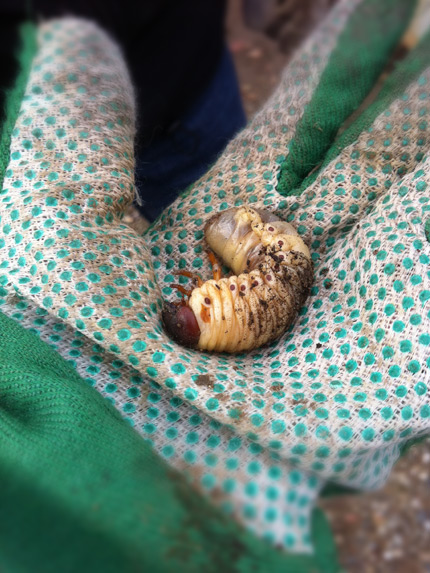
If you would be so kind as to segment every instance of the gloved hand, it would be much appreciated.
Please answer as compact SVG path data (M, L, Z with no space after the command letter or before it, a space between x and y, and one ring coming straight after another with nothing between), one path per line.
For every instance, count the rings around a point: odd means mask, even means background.
M278 342L242 357L204 356L183 352L182 377L175 378L175 391L224 422L302 468L356 487L377 487L385 481L403 442L428 430L428 346L429 246L424 232L427 179L427 94L429 41L427 37L393 72L376 98L342 133L337 133L341 125L357 108L383 69L386 60L399 37L411 5L368 2L341 2L285 69L281 86L245 131L238 135L208 174L170 207L148 234L159 285L172 283L172 269L198 269L207 277L208 264L203 253L202 229L209 214L242 204L268 209L292 223L310 247L316 275L311 295L293 329ZM216 389L193 386L189 380L200 366L221 382ZM178 349L163 351L163 363L171 365L177 358Z
M427 430L429 409L426 397L428 370L423 353L428 340L426 257L428 250L417 210L427 181L422 152L428 125L419 116L426 111L426 40L393 75L375 103L336 140L337 129L358 106L374 84L405 25L410 4L362 1L340 3L288 66L279 89L246 130L235 139L207 175L168 209L144 240L118 221L125 204L131 199L132 105L120 59L109 61L100 69L93 56L109 59L106 41L83 26L81 40L90 47L86 55L77 47L76 24L70 26L71 40L62 46L73 59L65 63L57 49L61 33L43 41L13 138L2 213L4 252L8 252L3 279L9 312L39 330L105 391L154 442L154 446L175 465L189 468L195 482L219 498L219 487L230 505L238 504L246 521L259 521L254 527L295 550L309 549L309 511L325 477L360 487L374 487L384 482L403 442ZM271 209L293 223L310 245L317 275L312 293L292 331L279 341L245 356L216 356L183 349L167 338L160 325L161 296L170 296L174 269L209 271L202 243L204 220L212 213L241 203ZM106 79L108 91L94 84L101 71ZM304 488L303 496L286 491L299 485ZM289 476L290 484L276 485L280 475ZM280 508L280 496L297 507ZM150 392L141 374L154 380ZM11 300L12 286L18 291L18 299ZM421 379L411 380L419 370Z
M120 223L121 214L133 196L131 165L133 129L132 90L116 47L97 27L85 21L66 19L44 23L37 31L38 44L19 117L16 121L10 144L10 160L2 195L2 249L5 254L0 295L1 310L29 329L35 331L69 361L82 377L111 401L122 414L171 465L185 473L193 485L258 533L297 552L310 552L312 543L326 544L322 529L314 519L313 502L322 485L322 480L294 469L284 460L280 460L173 394L174 377L168 376L165 388L147 378L155 372L151 362L162 363L163 355L153 348L161 331L154 296L158 291L145 243L133 230ZM11 101L18 101L19 91L25 87L24 68ZM128 339L130 328L133 332L131 352L123 356L121 347ZM31 37L27 36L27 48L32 48ZM31 61L27 50L23 62ZM173 369L180 374L180 364Z

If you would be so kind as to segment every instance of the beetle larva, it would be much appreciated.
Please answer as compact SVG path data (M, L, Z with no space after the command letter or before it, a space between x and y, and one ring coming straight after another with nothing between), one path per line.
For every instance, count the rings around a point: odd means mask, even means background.
M205 350L234 353L254 349L276 339L290 326L307 297L312 280L312 265L309 250L294 228L288 223L268 212L247 207L240 207L226 210L212 217L205 226L205 237L209 247L233 270L234 276L222 278L220 269L213 254L211 260L213 267L214 278L205 282L197 278L198 285L189 292L179 285L172 285L188 296L188 300L177 303L165 303L162 316L165 327L170 336L182 345ZM182 272L187 276L192 277L192 273Z

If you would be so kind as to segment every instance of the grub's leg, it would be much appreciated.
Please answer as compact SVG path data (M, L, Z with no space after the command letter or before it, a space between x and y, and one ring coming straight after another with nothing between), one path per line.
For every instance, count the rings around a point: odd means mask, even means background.
M196 283L198 287L202 287L203 282L202 278L197 274L184 270L180 270L182 271L177 271L173 274L175 274L179 276L184 276L192 279Z
M222 277L221 268L221 267L212 251L207 251L208 257L212 266L212 268L213 276L214 280L218 280Z
M173 283L169 285L171 286L169 287L177 289L179 292L188 297L190 297L192 293L192 290L188 290L183 287L184 286L177 284Z

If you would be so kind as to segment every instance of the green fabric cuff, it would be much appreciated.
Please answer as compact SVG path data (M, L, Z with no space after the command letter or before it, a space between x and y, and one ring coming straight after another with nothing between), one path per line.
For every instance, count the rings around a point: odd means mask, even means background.
M79 377L68 363L36 336L0 313L0 393L2 397L0 415L0 481L0 508L8 518L0 521L0 568L10 572L123 571L188 571L275 572L280 571L333 573L339 570L331 530L321 511L315 510L313 517L314 556L289 555L277 550L240 527L212 507L186 484L182 477L166 465L119 415L113 407Z

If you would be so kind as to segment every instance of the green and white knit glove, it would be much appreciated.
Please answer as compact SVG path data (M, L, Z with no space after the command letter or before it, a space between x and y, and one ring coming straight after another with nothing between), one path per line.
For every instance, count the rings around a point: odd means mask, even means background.
M316 543L314 556L292 555L281 552L243 529L192 491L177 472L171 470L102 397L92 390L53 349L0 312L0 389L1 399L0 422L0 506L7 518L0 521L0 570L9 572L32 573L82 572L129 573L144 571L163 573L177 571L218 573L221 569L233 573L264 573L270 571L337 573L335 547L326 522L320 511L315 511L314 528Z
M2 196L2 222L11 221L22 230L15 234L4 224L1 245L6 254L1 267L10 271L2 275L1 310L56 348L90 384L106 396L168 462L188 476L193 485L258 533L297 552L311 552L316 531L312 514L313 502L321 487L322 481L297 470L179 398L169 390L149 380L145 369L136 370L121 356L119 346L104 346L104 338L96 333L93 340L80 329L92 314L91 304L100 305L102 333L109 333L110 319L121 319L122 313L130 313L123 326L128 329L139 324L145 297L152 286L135 278L136 287L130 293L130 282L148 263L138 250L144 251L145 243L123 224L118 230L120 209L133 197L132 178L128 162L123 169L113 167L132 157L133 116L131 87L116 48L105 35L92 24L78 20L66 19L46 23L37 30L37 50L19 116L4 138L11 153ZM34 264L20 275L19 268L24 259L16 257L28 229L40 246L30 257ZM11 93L10 107L19 111L20 97L26 78L24 69L15 93ZM25 64L34 43L27 29L25 37L28 48L22 57ZM105 299L113 299L118 289L123 295L106 312ZM131 251L138 268L122 268L129 260ZM134 343L134 351L140 353L147 344L139 340ZM92 104L83 106L82 94L92 86L86 100ZM5 248L11 238L18 250ZM90 296L89 304L81 304L81 296ZM104 148L107 154L101 160L97 152ZM124 250L124 235L128 243L130 251ZM25 252L29 253L33 246L26 243ZM124 338L123 329L114 340ZM154 312L147 302L146 313ZM53 271L57 278L49 281ZM103 205L107 212L103 221Z
M181 361L184 376L175 378L175 391L216 417L298 467L355 487L369 488L381 486L398 456L402 443L429 430L428 381L429 308L430 288L428 269L430 250L424 230L428 203L425 191L430 174L426 160L428 129L427 125L430 39L426 37L388 79L375 102L338 137L339 124L360 105L366 80L371 86L382 68L381 54L387 54L398 39L409 5L365 1L358 3L340 3L292 61L277 92L244 132L240 133L209 173L169 208L148 234L160 286L172 282L171 271L186 266L208 272L201 241L204 222L210 214L234 205L250 204L271 210L293 223L310 246L315 268L315 280L310 297L292 330L276 343L241 357L211 356L181 352L176 346L162 351L163 367L153 365L157 372ZM216 388L199 387L188 382L198 370L211 372L220 381ZM366 30L369 53L363 44L362 31Z
M399 23L411 5L365 2L340 4L287 67L282 85L247 129L234 140L209 174L169 208L148 234L158 281L167 297L173 271L183 267L209 272L201 241L203 224L209 214L242 203L268 208L294 224L310 246L315 268L315 281L311 295L293 329L282 340L242 357L222 357L180 352L178 347L161 351L164 366L153 365L155 375L181 361L184 375L175 379L175 391L223 421L296 466L351 486L370 488L383 484L405 441L429 430L427 346L429 342L429 249L424 230L427 203L426 190L427 101L429 38L425 38L386 82L376 101L337 138L339 123L358 107L364 94L359 88L368 80L371 86L384 65L379 56L393 47L401 31ZM194 372L212 372L219 381L214 389L190 384ZM365 28L369 53L360 34Z
M404 442L427 431L430 408L427 398L429 326L429 249L425 234L426 189L428 173L425 158L429 42L427 38L391 76L374 104L336 139L339 126L357 108L380 74L406 23L410 3L364 1L340 2L286 69L282 83L264 109L232 143L209 173L164 213L143 239L120 222L121 214L133 195L132 172L133 105L129 82L123 64L109 40L93 26L72 20L48 23L39 31L39 46L11 142L11 158L4 183L1 208L3 309L28 327L35 328L121 409L173 465L189 472L192 481L255 530L296 551L310 550L310 508L326 478L365 489L383 484ZM210 214L242 203L270 209L293 222L310 246L317 276L310 298L291 332L269 347L241 356L210 355L183 349L168 339L160 323L161 297L169 296L174 269L209 271L202 243L204 221ZM200 375L210 373L214 384L201 386Z

